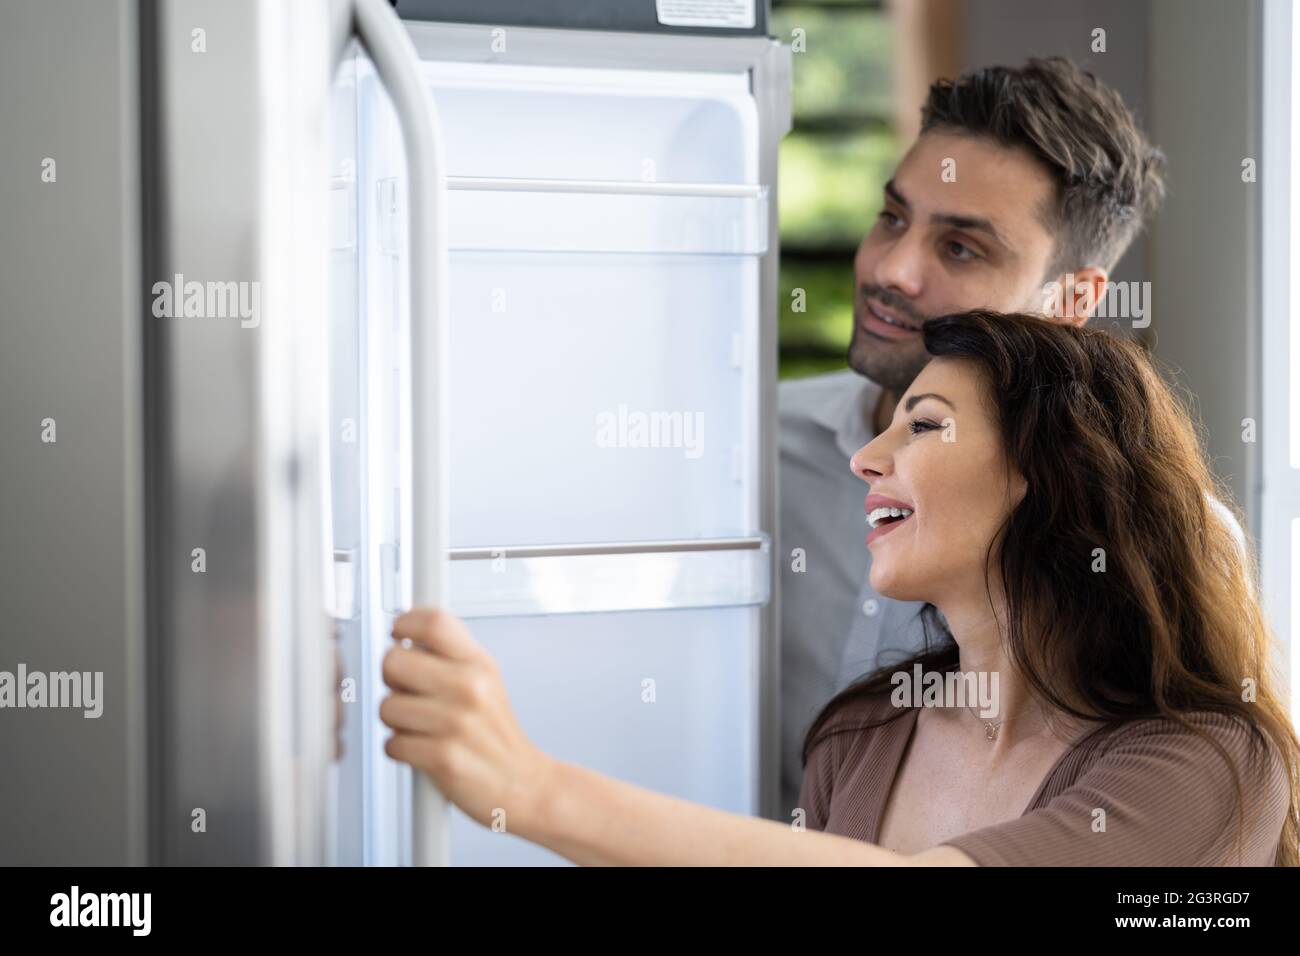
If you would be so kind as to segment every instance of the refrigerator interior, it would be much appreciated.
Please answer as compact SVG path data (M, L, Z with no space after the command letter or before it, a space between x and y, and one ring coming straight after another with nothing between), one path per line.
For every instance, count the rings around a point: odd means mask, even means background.
M760 516L758 416L761 260L768 244L768 192L759 182L759 119L747 73L425 61L422 66L439 114L446 156L450 282L451 605L499 662L523 730L550 754L650 788L735 812L758 813L762 605L769 599L770 551ZM336 862L375 864L409 863L409 772L383 754L380 666L394 615L410 603L408 450L407 286L405 166L397 120L367 58L353 50L334 79L332 119L330 314L330 598L344 678L354 681L355 701L344 705L343 755L336 767ZM484 827L452 810L450 859L460 865L562 863L553 853Z

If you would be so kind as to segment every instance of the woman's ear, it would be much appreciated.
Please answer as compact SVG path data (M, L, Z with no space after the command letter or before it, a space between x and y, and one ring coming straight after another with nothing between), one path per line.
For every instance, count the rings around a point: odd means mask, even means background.
M1009 512L1016 509L1027 493L1027 481L1014 466L1008 463L1007 474L1007 503Z

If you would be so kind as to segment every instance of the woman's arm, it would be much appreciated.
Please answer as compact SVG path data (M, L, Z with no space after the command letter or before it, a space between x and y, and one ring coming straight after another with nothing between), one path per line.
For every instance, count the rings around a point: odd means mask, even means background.
M385 745L387 754L429 774L444 795L480 824L499 828L549 848L575 862L594 865L973 865L969 857L954 848L938 847L910 857L861 841L816 831L798 830L787 824L724 812L657 793L548 756L527 739L516 721L494 661L457 618L444 612L424 609L407 613L394 622L394 636L420 646L391 648L383 663L384 680L395 692L381 704L380 718L397 732Z
M547 847L577 863L587 865L714 866L780 865L803 866L975 866L963 852L943 845L909 857L860 840L809 830L796 830L788 824L729 813L651 791L572 764L552 760L532 813L523 820L517 835Z

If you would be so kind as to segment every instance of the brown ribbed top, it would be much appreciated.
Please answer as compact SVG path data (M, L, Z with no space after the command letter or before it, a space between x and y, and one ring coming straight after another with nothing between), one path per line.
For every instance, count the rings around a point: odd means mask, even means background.
M1182 866L1273 865L1289 803L1288 779L1278 751L1270 745L1266 763L1242 719L1197 711L1185 717L1226 749L1239 775L1245 800L1242 856L1236 852L1235 791L1229 766L1207 741L1166 718L1145 718L1120 724L1099 725L1066 751L1047 774L1022 815L942 841L963 851L979 865L1115 866L1132 865ZM800 795L809 828L876 843L882 815L903 755L915 727L917 709L879 727L825 735L810 753ZM895 712L886 692L849 702L831 721L830 728L879 720ZM1105 832L1096 830L1097 808L1104 809Z

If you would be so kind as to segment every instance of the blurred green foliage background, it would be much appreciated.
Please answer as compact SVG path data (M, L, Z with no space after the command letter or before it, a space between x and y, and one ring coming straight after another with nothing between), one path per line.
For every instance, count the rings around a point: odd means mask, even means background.
M899 147L892 120L893 35L889 15L878 0L773 0L770 27L773 37L793 47L793 129L781 145L778 189L781 244L780 377L794 378L843 368L852 324L853 277L851 264L856 247L879 213L881 190L896 161ZM795 311L794 290L803 289L804 312Z

